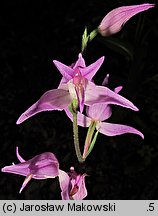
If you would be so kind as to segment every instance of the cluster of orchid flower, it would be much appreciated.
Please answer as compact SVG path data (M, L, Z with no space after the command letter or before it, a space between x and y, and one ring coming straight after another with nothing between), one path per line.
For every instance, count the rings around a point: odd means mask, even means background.
M135 128L125 125L103 122L112 116L112 105L117 105L137 111L139 110L133 103L119 94L122 88L121 85L112 91L107 87L109 75L106 76L101 86L95 85L93 78L103 63L104 57L99 58L97 61L88 66L86 66L83 54L88 43L99 33L105 37L113 34L119 32L124 24L132 17L140 12L147 10L155 6L152 4L145 4L130 6L125 6L117 8L108 13L101 22L97 29L96 29L87 36L87 29L85 29L82 39L82 51L79 53L77 61L70 66L68 66L56 60L53 61L53 62L61 74L62 78L57 89L50 90L43 94L40 99L22 114L17 121L17 124L19 124L36 114L43 111L51 111L53 110L64 111L73 123L74 143L76 153L79 163L83 163L91 152L93 148L99 133L101 133L107 136L111 136L120 135L126 133L131 133L136 134L144 138L143 134ZM18 147L17 147L15 152L20 163L2 167L2 172L12 173L20 175L26 176L21 188L20 193L31 179L45 179L58 177L61 190L61 196L63 200L72 199L78 200L84 199L87 195L87 190L85 184L85 178L86 174L77 174L72 166L67 174L65 171L59 169L59 163L55 155L49 151L36 156L26 162L19 154ZM78 126L87 127L88 130L84 146L83 154L81 153L79 141Z

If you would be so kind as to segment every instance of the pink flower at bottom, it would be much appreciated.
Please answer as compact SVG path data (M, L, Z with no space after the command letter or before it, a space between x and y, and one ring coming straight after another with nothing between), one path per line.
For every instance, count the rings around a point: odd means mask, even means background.
M72 167L71 166L70 171L68 174L65 172L61 170L59 172L59 181L61 189L62 190L61 195L63 200L80 200L84 199L87 195L87 190L85 184L85 177L88 175L84 174L77 174L74 169L74 167Z
M97 130L101 133L108 136L114 136L123 134L127 133L131 133L136 134L140 136L144 139L144 135L141 132L134 128L126 125L103 122L112 116L112 110L111 105L110 105L106 103L96 103L91 106L87 106L86 108L86 112L87 116L79 112L78 111L77 118L77 124L80 126L84 127L88 127L93 123L95 123L96 127ZM115 94L119 95L118 93L122 90L122 86L119 86L114 89ZM73 118L71 112L67 109L65 109L65 111L68 117L72 120L73 120ZM102 84L103 85L105 86L109 84L108 83L109 75L107 75L104 80ZM107 88L108 89L107 87L103 87L103 88Z
M17 157L20 162L19 164L15 164L8 166L6 166L0 170L3 172L17 174L19 175L26 176L25 180L24 181L20 190L20 194L25 187L32 178L35 179L41 179L54 178L58 176L59 174L59 164L57 159L54 154L50 152L46 152L38 155L27 161L26 161L20 156L18 151L18 147L16 147L16 153Z
M20 155L18 151L18 146L16 149L16 153L17 157L20 162L19 164L15 164L8 166L3 167L1 170L3 172L16 174L21 175L26 177L20 189L19 193L23 192L22 191L26 186L32 178L40 180L45 179L59 177L59 181L61 190L61 195L62 199L66 200L75 199L79 200L83 199L87 196L87 192L85 184L85 178L86 174L81 175L76 173L73 168L70 169L70 173L67 174L67 173L62 170L59 169L59 163L57 159L54 154L50 152L46 152L38 155L27 161L24 160Z

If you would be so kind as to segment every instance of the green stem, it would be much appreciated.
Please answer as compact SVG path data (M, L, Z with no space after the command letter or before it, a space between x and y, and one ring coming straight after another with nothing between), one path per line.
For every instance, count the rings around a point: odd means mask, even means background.
M96 125L97 124L93 121L90 125L88 129L87 135L86 138L84 148L83 157L84 159L88 151L89 147L91 143L92 138L95 130Z
M88 150L87 154L85 156L85 160L91 152L94 147L94 146L96 142L99 131L96 131L96 132L92 141Z
M80 149L79 140L78 132L77 117L77 112L74 112L73 115L73 129L74 139L74 143L76 155L78 159L79 162L82 163L86 160L82 157Z

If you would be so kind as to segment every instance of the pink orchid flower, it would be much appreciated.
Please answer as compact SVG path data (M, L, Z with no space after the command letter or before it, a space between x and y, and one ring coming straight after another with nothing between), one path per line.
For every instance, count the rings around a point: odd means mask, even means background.
M149 9L154 7L156 5L152 4L146 3L144 4L128 6L123 6L115 9L109 12L103 19L100 24L98 28L99 33L103 36L108 36L116 33L120 31L123 26L130 18L139 13L143 11L145 11Z
M74 199L80 200L84 199L87 195L87 190L85 184L85 178L86 174L81 175L76 173L73 167L71 168L69 173L68 174L62 170L59 169L59 163L57 159L54 154L50 152L46 152L38 155L27 161L24 160L20 155L18 151L18 147L16 147L16 153L17 157L20 162L19 164L15 164L8 166L6 166L0 170L3 172L10 173L21 175L26 177L19 192L20 194L22 191L26 186L32 178L40 180L45 179L59 177L59 181L61 190L61 195L62 199L67 200Z
M19 164L15 164L8 166L6 166L0 170L3 172L11 173L21 175L26 177L20 189L20 193L21 193L31 179L41 179L54 178L58 176L59 174L59 165L58 161L53 153L47 152L41 154L36 156L31 159L27 161L26 161L20 156L18 151L18 147L16 147L16 153L17 157L20 162Z
M86 67L80 68L79 65L84 67L84 60L80 54L77 62L73 67L73 69L67 66L68 70L73 70L73 74L75 70L75 74L71 77L69 71L63 72L67 69L63 69L64 67L62 63L58 64L58 68L62 71L63 77L58 89L50 90L43 94L40 99L24 112L18 119L16 123L19 124L23 122L32 116L43 111L58 110L63 110L67 108L72 102L75 98L77 100L80 108L81 114L85 105L90 106L94 104L103 102L107 104L113 104L122 106L133 110L138 111L138 108L131 102L127 99L117 94L108 88L107 87L99 86L95 85L94 82L90 81L93 77L97 70L100 66L103 60L102 58L101 58L93 64L88 67L88 70Z
M126 125L103 122L108 119L112 114L111 106L104 103L99 103L97 104L93 104L92 106L88 107L86 107L86 112L87 116L79 112L77 114L77 123L79 126L86 127L90 127L93 125L99 133L101 133L107 136L112 136L121 135L126 133L130 133L139 135L140 136L144 139L144 135L141 132L134 128ZM83 157L86 157L87 154L89 149L90 143L90 141L88 141L85 145L83 155ZM65 109L65 111L68 117L72 120L73 120L73 117L71 112L67 109ZM117 91L119 89L118 87Z
M87 116L79 112L78 111L77 118L77 124L80 126L84 127L88 127L93 123L97 124L96 125L96 129L101 133L108 136L113 136L120 135L126 133L131 133L136 134L144 138L144 136L141 132L134 128L126 125L116 124L104 122L106 120L112 115L112 109L110 105L106 103L98 103L94 104L92 106L86 107L86 112ZM109 81L109 74L107 74L107 75L103 81L102 85L107 86ZM65 111L68 117L72 120L73 118L71 112L67 109L65 109ZM119 86L114 89L114 91L117 95L122 89L122 86Z
M88 176L85 174L81 175L81 174L78 175L75 171L73 166L72 168L71 166L70 171L68 174L65 172L61 170L59 172L59 180L61 191L62 191L61 194L63 200L83 200L87 195L87 190L85 184L85 176Z
M97 61L86 67L85 61L81 53L78 55L78 59L76 62L70 66L68 66L56 60L53 60L53 62L59 71L62 75L63 76L59 85L59 89L61 86L61 84L66 83L70 83L72 87L73 91L75 91L80 109L81 113L83 111L85 96L85 91L89 80L90 82L103 63L104 59L104 56L98 59Z
M65 83L66 83L71 80L72 80L73 83L77 85L78 84L82 84L82 83L85 78L90 81L91 81L94 76L101 66L103 64L105 57L103 56L93 63L88 66L86 66L84 58L82 57L82 53L79 53L78 58L78 60L70 66L68 66L56 60L53 60L53 62L59 71L62 75L63 76L61 80L60 84Z

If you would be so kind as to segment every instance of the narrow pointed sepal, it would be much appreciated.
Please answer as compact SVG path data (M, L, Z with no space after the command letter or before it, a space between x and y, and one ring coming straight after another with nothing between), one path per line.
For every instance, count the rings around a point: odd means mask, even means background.
M21 193L26 186L32 178L33 176L34 175L30 174L27 176L26 177L23 183L21 188L20 189L19 193Z
M120 135L128 133L136 134L140 136L143 140L144 138L144 136L141 132L134 128L126 125L116 124L104 122L101 122L97 124L96 129L101 133L108 136L113 136Z

